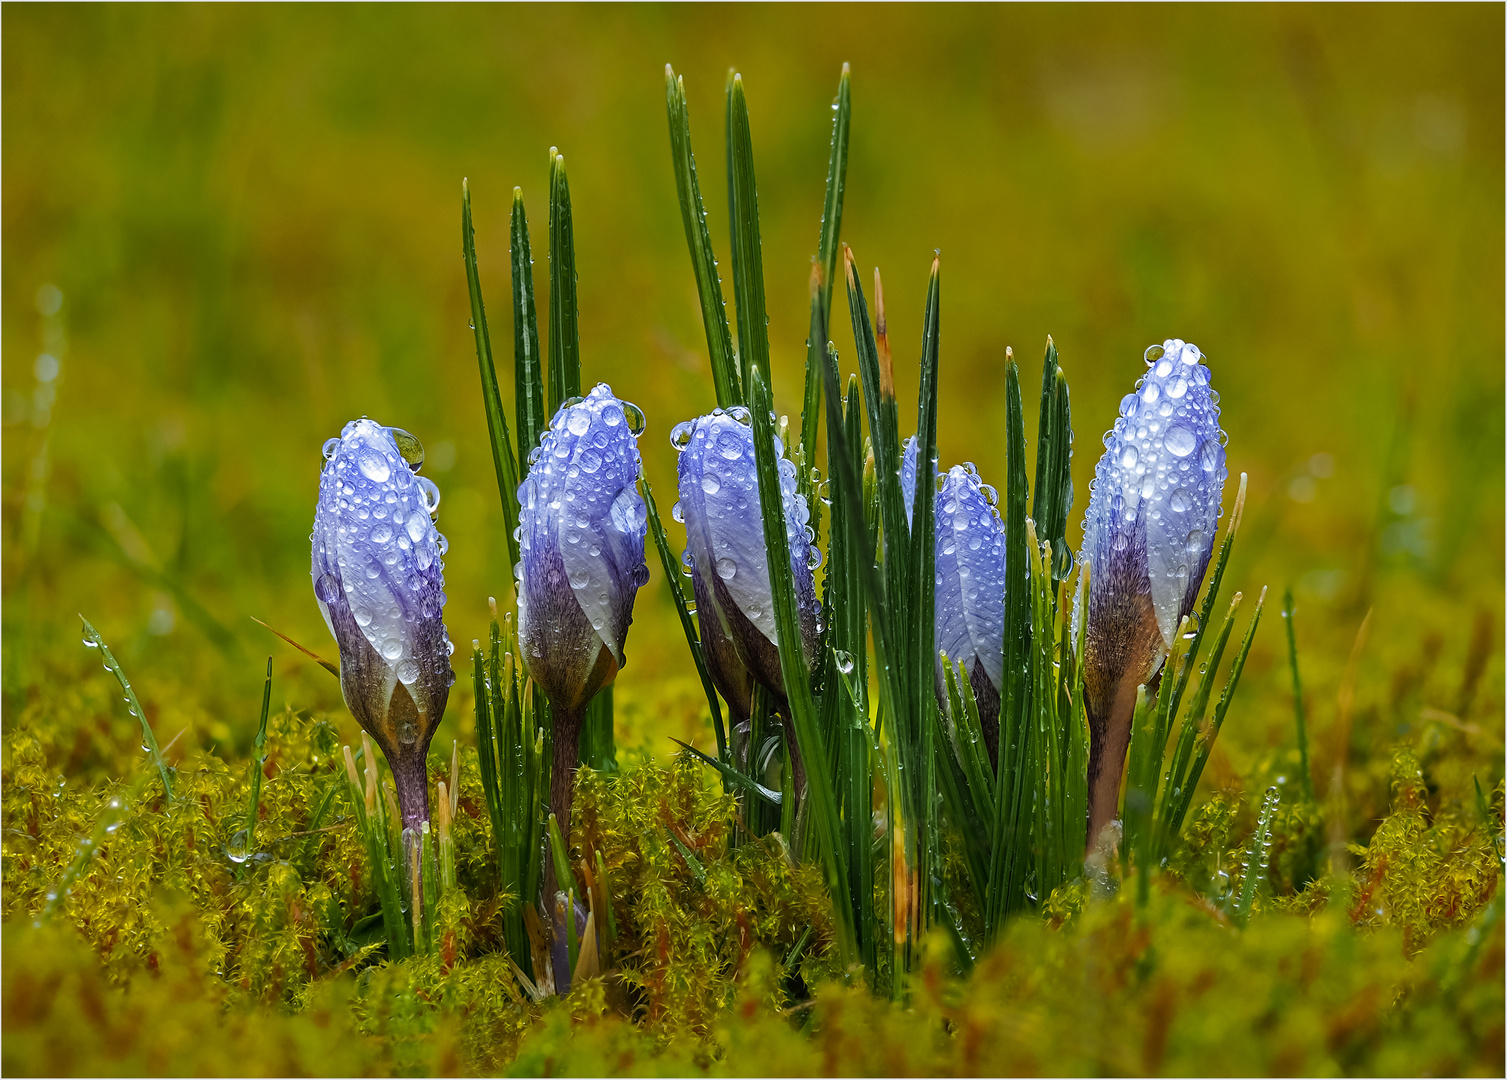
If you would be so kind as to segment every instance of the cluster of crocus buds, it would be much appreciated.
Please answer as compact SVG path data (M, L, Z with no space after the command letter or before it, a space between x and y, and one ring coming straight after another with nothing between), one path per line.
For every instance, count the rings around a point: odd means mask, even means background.
M1152 682L1175 640L1182 619L1192 611L1208 564L1221 512L1226 466L1217 395L1210 387L1210 374L1197 347L1176 338L1146 349L1147 371L1121 403L1119 417L1104 438L1105 452L1098 463L1086 517L1080 561L1091 569L1087 601L1080 597L1074 613L1075 627L1085 618L1084 691L1091 738L1089 769L1089 846L1094 848L1101 829L1114 819L1138 688Z
M778 651L779 642L760 508L753 436L747 409L734 406L675 426L670 439L677 452L679 500L672 515L685 525L688 540L682 559L691 576L701 639L712 679L739 721L747 719L754 682L769 690L778 709L784 706L786 694ZM794 463L784 457L780 441L776 439L785 527L801 633L800 645L809 664L816 656L820 632L820 612L813 572L821 560L808 524L810 516L805 497L798 492ZM798 750L790 756L798 775L800 770Z
M339 647L341 687L349 710L382 750L392 768L403 827L418 830L429 817L425 758L455 678L449 662L453 649L444 624L443 558L448 546L433 524L440 494L433 482L417 474L424 458L419 442L406 432L363 418L347 424L340 437L327 440L312 536L312 579L316 600Z
M563 403L531 456L529 472L518 490L520 559L518 567L519 640L530 675L549 697L553 720L550 808L568 830L573 774L577 763L581 722L590 699L614 680L625 661L623 650L637 592L649 577L645 560L646 506L636 486L642 467L637 441L644 424L638 408L615 397L607 384L598 384L583 398Z
M1085 596L1082 577L1072 619L1084 632L1084 697L1090 732L1088 840L1091 848L1115 813L1138 689L1154 681L1200 591L1217 530L1226 470L1217 396L1198 348L1173 338L1146 351L1147 370L1121 404L1092 485L1079 561L1093 579ZM424 759L454 681L443 614L443 539L433 525L439 490L421 475L422 449L408 433L361 418L327 443L312 542L314 591L341 655L340 676L346 703L390 761L404 828L419 828L429 818ZM529 674L548 697L554 721L550 805L567 829L581 722L589 702L620 671L635 598L645 581L646 506L639 492L641 414L602 384L562 405L544 433L519 490L518 639ZM786 698L748 412L734 407L681 423L670 436L679 455L676 517L687 529L683 561L691 577L701 641L711 677L740 725L750 717L754 687L763 687L783 716ZM991 761L998 757L1006 585L1005 533L994 492L967 463L939 476L935 497L935 675L938 698L947 706L945 663L962 666L976 700ZM821 561L792 463L775 444L803 655L814 663L822 629L813 573ZM915 439L908 441L900 470L907 514L913 511L917 464ZM800 752L790 737L790 757L800 791Z

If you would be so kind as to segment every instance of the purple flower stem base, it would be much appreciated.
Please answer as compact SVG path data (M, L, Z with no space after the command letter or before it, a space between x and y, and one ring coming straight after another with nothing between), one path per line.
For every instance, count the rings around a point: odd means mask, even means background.
M426 760L427 753L414 751L402 756L390 756L388 760L392 770L403 830L412 829L416 835L420 833L423 825L430 820Z
M574 773L579 763L579 739L584 710L572 714L559 711L554 713L549 809L557 819L564 842L569 845ZM554 869L554 859L545 855L544 896L551 899L559 888Z

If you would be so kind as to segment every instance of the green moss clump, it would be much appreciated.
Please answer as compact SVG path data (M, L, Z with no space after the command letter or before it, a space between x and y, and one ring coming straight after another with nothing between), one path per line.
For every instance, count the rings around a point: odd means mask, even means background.
M454 822L458 885L440 911L441 944L434 954L390 963L333 729L320 718L288 711L272 716L254 851L235 852L231 839L245 824L249 774L199 750L181 758L169 803L152 768L138 759L124 780L59 785L50 754L70 752L19 722L7 735L3 770L4 1070L11 1073L451 1074L456 1073L1209 1073L1499 1073L1504 1034L1500 784L1485 806L1432 776L1406 748L1393 757L1393 809L1362 848L1353 877L1303 877L1328 822L1317 807L1296 801L1276 819L1272 860L1245 928L1227 917L1255 816L1247 800L1223 791L1196 809L1145 910L1135 908L1132 889L1105 898L1078 881L1056 891L1039 918L1019 917L966 977L957 974L954 943L935 935L902 1003L879 1001L834 962L829 904L817 866L794 862L782 838L749 839L739 831L737 804L689 757L637 764L614 776L580 771L571 849L579 874L605 872L614 930L605 975L580 982L565 999L532 1002L517 979L503 945L501 912L518 899L500 893L474 752L458 754L459 811ZM435 755L430 771L449 775L449 755ZM48 898L73 873L71 891Z
M1501 784L1494 793L1496 806L1490 817L1448 802L1430 811L1428 786L1412 750L1400 746L1392 758L1392 808L1366 846L1351 845L1352 852L1361 858L1350 912L1358 925L1392 925L1401 928L1409 955L1421 949L1442 929L1465 925L1496 892L1500 884Z

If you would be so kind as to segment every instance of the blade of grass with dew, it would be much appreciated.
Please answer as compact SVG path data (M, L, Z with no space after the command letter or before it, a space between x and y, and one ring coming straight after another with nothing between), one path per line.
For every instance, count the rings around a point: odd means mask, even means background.
M170 771L163 757L155 734L147 717L122 669L96 628L80 614L84 632L84 645L100 650L104 666L117 680L123 690L129 714L140 722L145 748L151 756L163 783L165 794L170 803L175 799Z
M803 656L781 494L769 392L760 371L753 369L750 382L752 422L759 487L760 505L783 681L797 745L805 761L808 791L821 858L834 904L838 954L844 966L856 959L853 911L844 898L849 896L841 823L809 682L809 673Z
M875 538L869 525L867 485L869 481L860 443L845 430L839 388L836 351L829 347L823 366L830 468L834 506L840 501L844 509L845 542L855 554L849 563L858 573L869 614L871 637L878 677L880 716L893 714L898 693L892 655L892 622L889 616L885 582L874 563ZM856 336L860 325L867 326L867 314L854 315Z
M519 561L518 541L513 534L518 524L518 507L516 495L519 484L519 472L500 394L479 278L471 204L468 182L463 179L462 202L463 257L466 269L471 311L471 324L474 336L490 442L504 516L506 541L512 566Z
M1150 860L1158 782L1161 776L1169 723L1165 715L1177 694L1175 684L1187 658L1189 644L1185 635L1192 620L1185 616L1180 624L1170 652L1163 664L1159 681L1153 675L1147 683L1156 683L1156 693L1148 693L1147 709L1138 708L1133 717L1122 796L1123 812L1123 849L1130 853L1138 866Z
M647 475L641 472L639 484L645 503L650 534L660 557L667 588L671 593L686 641L707 699L717 742L719 761L730 762L726 733L717 695L692 617L691 611L680 584L680 563L670 547Z
M244 846L247 853L254 852L255 832L258 816L263 775L266 759L266 733L269 716L272 680L272 658L269 656L258 730L253 743L253 750L250 769L248 805L244 828Z
M1003 687L998 755L994 827L991 832L991 863L985 911L985 937L992 940L1008 914L1024 903L1024 872L1030 808L1028 762L1031 726L1027 721L1030 678L1029 661L1031 612L1026 521L1028 490L1023 410L1018 369L1010 349L1006 350L1006 406L1007 477L1005 526L1006 554Z
M1202 729L1216 674L1235 623L1235 618L1244 595L1235 593L1212 648L1209 660L1204 665L1194 697L1184 718L1171 760L1161 786L1160 800L1155 819L1159 822L1158 859L1166 853L1176 834L1166 832L1172 822L1175 809L1182 797L1196 740Z
M868 709L866 608L860 561L868 558L863 545L855 546L852 539L868 531L860 520L857 529L849 528L854 503L842 486L862 469L854 448L861 446L862 408L856 379L850 379L847 396L833 412L842 416L838 438L828 437L831 503L829 549L824 582L824 614L829 660L821 707L843 824L849 888L859 957L871 981L877 976L877 938L874 921L874 872L872 843L873 793L874 784ZM846 454L845 468L832 469L836 454Z
M742 384L748 391L751 406L750 371L758 370L767 387L771 384L767 320L757 195L748 107L741 75L732 73L727 89L728 188L738 354Z
M73 884L88 866L109 835L119 827L122 818L149 784L151 775L150 771L142 770L126 785L122 785L105 804L91 832L79 842L73 858L58 881L45 893L45 904L34 921L34 926L39 926L50 918L60 909L72 892Z
M1181 796L1168 820L1167 827L1173 837L1179 832L1209 756L1239 684L1240 679L1264 606L1267 590L1263 587L1257 601L1256 607L1240 648L1235 657L1208 730L1197 740L1192 764Z
M343 750L353 813L367 853L371 881L379 902L390 960L402 960L410 954L408 933L405 923L399 887L395 881L385 833L385 825L380 816L380 802L376 796L376 764L367 754L370 744L369 737L363 734L363 750L366 772L365 785L357 774L354 759L348 745Z
M521 188L514 187L510 226L510 254L514 331L515 418L518 431L518 454L519 472L526 471L529 457L546 428L549 418L544 405L545 364L541 356L535 304L530 237Z
M691 145L690 125L683 81L666 65L666 100L672 157L681 212L697 286L718 406L724 409L746 403L743 385L732 343L715 255L713 250Z
M830 155L816 266L817 281L812 298L812 326L816 327L819 307L822 327L828 326L832 292L840 239L851 118L850 67L845 63L842 69L837 97L834 101ZM815 466L818 424L821 412L822 360L827 344L824 332L808 339L801 445L805 450L807 470Z
M776 792L742 773L728 764L713 758L694 746L677 738L671 737L673 741L701 761L716 769L725 780L724 791L730 785L755 795L774 806L781 805L783 797L781 792Z
M550 150L549 203L549 277L550 283L548 380L550 393L549 410L551 414L558 411L564 402L581 394L577 289L571 203L564 156L553 146Z
M1065 540L1066 527L1073 499L1071 475L1072 435L1068 386L1059 362L1054 342L1049 335L1045 352L1039 417L1035 483L1031 513L1036 525L1039 540L1051 544L1053 553L1052 578L1055 584L1067 577L1072 565L1071 551Z
M1267 875L1271 841L1271 824L1280 798L1277 786L1270 786L1265 793L1256 830L1244 858L1245 870L1242 888L1233 912L1234 920L1241 925L1248 923L1260 879Z

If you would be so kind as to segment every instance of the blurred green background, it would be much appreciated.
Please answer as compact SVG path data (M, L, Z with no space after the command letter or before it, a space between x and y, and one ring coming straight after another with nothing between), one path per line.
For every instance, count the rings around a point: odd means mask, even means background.
M685 77L715 243L727 257L722 89L729 66L742 70L751 101L777 398L798 415L810 262L817 240L833 96L842 62L853 65L853 131L843 232L863 268L882 267L903 400L914 400L924 282L934 248L943 256L940 454L1002 479L1005 346L1033 376L1048 332L1058 344L1075 396L1075 543L1100 440L1151 342L1178 335L1204 348L1220 391L1232 473L1250 473L1250 501L1230 580L1246 592L1274 589L1229 734L1226 773L1292 737L1279 594L1294 587L1320 769L1356 627L1375 609L1356 667L1355 738L1382 743L1448 716L1500 742L1503 561L1503 9L1499 6L860 7L10 6L3 13L4 707L47 713L64 689L91 702L95 718L57 767L87 774L137 737L77 629L83 611L115 646L163 740L243 752L254 728L264 656L275 655L274 702L342 714L336 682L250 621L253 614L329 656L335 653L309 587L309 536L323 441L362 413L411 430L426 443L449 548L447 621L460 659L511 582L478 385L459 239L460 179L469 176L494 344L509 361L508 216L512 186L522 185L532 220L543 306L546 149L562 148L573 184L585 381L606 380L648 414L644 464L666 511L674 496L670 426L713 406L705 346L670 164L662 81L666 61ZM699 690L653 556L617 693L620 742L660 749L703 728ZM461 680L439 739L470 734L468 680ZM839 301L833 335L848 366L852 338Z

